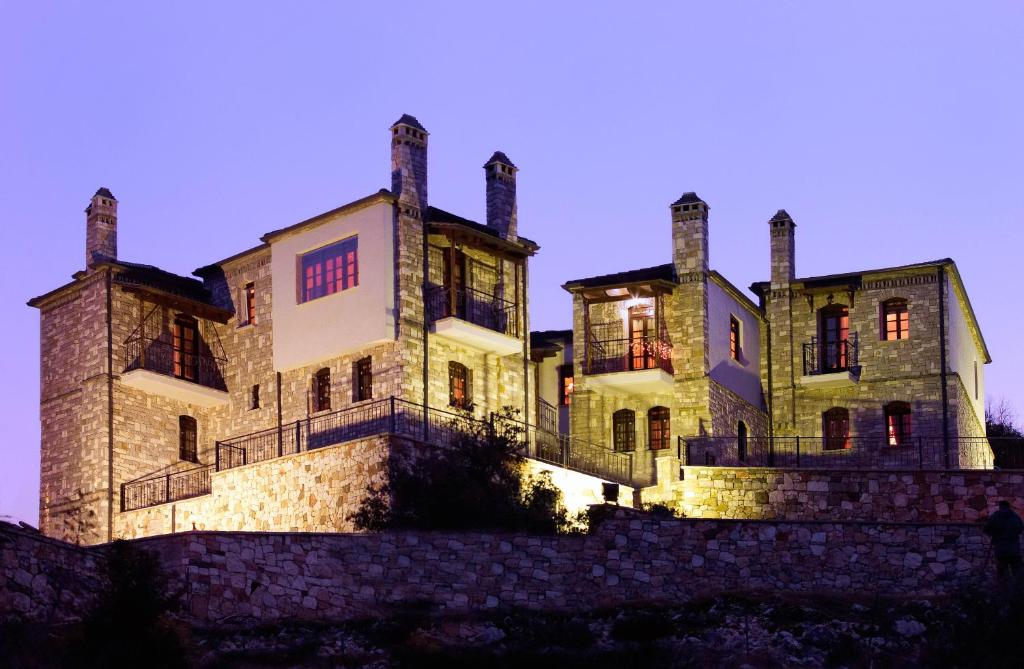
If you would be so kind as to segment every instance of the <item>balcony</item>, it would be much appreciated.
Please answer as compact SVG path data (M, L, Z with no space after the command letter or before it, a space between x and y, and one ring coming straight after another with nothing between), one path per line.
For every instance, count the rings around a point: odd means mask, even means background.
M433 334L456 343L501 356L523 352L523 342L520 338L517 304L469 287L456 287L436 286L428 292L427 313Z
M811 341L803 344L803 373L800 383L806 388L834 388L851 386L858 383L861 369L859 363L859 345L857 333L849 333L848 338L836 341L821 342L814 336Z
M120 380L123 384L145 392L204 407L210 407L227 404L229 399L222 372L226 360L206 354L187 352L173 346L167 342L156 339L134 337L125 342L125 354L126 366Z
M671 392L673 383L672 344L659 337L644 336L640 337L598 340L588 338L583 371L588 377L588 383L594 386L602 386L614 391L626 393L662 393Z

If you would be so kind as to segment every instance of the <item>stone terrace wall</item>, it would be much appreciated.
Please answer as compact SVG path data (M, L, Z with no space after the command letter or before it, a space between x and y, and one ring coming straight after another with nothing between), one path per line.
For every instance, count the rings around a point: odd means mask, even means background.
M80 617L92 604L101 585L96 575L98 562L102 557L99 553L44 536L0 521L0 621L21 620L44 622L66 621Z
M554 610L600 607L635 601L681 601L699 594L751 589L921 596L944 594L992 573L989 543L976 524L817 523L709 520L656 520L644 515L607 520L593 535L545 536L475 532L460 533L400 532L377 534L302 534L193 532L136 540L137 547L158 552L173 589L184 588L184 612L198 622L213 622L230 615L251 616L259 620L286 618L341 618L376 614L399 602L428 602L449 611L509 607ZM104 547L81 549L5 527L0 529L3 546L3 581L0 585L0 615L44 620L58 612L73 614L95 586L95 561Z
M1024 471L1012 470L947 471L927 470L891 471L699 467L685 467L682 480L661 487L643 489L644 502L664 502L692 518L774 519L826 521L951 522L976 522L994 511L999 500L1006 499L1019 511L1024 510Z
M384 482L389 456L397 450L409 454L419 443L389 435L380 435L211 473L211 494L127 512L114 513L114 537L130 539L195 529L226 531L306 531L347 532L355 529L348 516L358 509L370 484Z

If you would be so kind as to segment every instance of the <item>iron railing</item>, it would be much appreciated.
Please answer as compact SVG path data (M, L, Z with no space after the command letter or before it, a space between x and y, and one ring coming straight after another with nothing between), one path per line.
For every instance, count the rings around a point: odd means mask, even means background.
M190 353L174 347L171 343L152 338L134 337L125 342L125 372L142 369L196 383L203 386L225 391L227 390L221 370L226 360L203 353Z
M818 337L812 337L810 341L803 344L803 376L826 374L849 371L855 374L859 373L859 344L857 332L852 332L847 339L835 341L820 341Z
M455 317L473 324L516 338L520 336L518 312L518 304L470 287L453 288L442 286L435 286L427 292L427 315L431 322L449 317Z
M128 511L209 494L211 490L211 480L212 464L185 470L153 476L125 483L121 487L121 511Z
M658 337L647 336L643 337L610 339L601 340L587 339L584 372L588 374L598 374L659 368L669 373L673 373L672 360L672 345L666 340Z
M682 465L698 466L839 469L983 469L992 467L992 458L983 456L985 447L998 451L995 441L984 437L969 437L915 436L904 439L899 445L892 445L885 437L853 437L841 438L817 436L782 436L768 437L706 436L693 438L678 438L678 454ZM1024 455L1019 461L1024 464Z

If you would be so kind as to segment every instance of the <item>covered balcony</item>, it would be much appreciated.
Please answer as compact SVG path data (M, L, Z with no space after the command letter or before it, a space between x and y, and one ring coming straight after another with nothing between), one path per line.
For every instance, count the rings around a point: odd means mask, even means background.
M602 387L614 392L655 394L671 392L673 384L673 350L665 320L665 297L675 285L670 265L567 284L567 289L581 294L584 330L584 355L582 370L591 386Z
M432 334L455 343L502 356L523 352L522 311L525 252L520 246L494 237L469 221L460 218L456 221L433 221L429 252L429 275L425 309ZM438 219L443 213L432 209L432 217Z

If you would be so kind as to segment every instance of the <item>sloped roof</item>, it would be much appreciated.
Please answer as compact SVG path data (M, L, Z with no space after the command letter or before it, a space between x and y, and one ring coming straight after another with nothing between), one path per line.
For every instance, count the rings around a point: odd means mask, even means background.
M651 267L573 280L563 284L563 289L570 290L577 288L591 288L661 280L676 283L677 279L673 262Z

